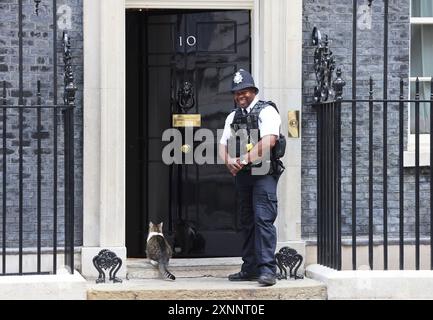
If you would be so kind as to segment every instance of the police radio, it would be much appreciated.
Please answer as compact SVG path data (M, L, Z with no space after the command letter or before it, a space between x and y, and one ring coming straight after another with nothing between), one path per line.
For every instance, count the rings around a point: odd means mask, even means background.
M278 159L283 157L285 153L286 147L286 140L285 136L281 133L280 133L275 145L272 150L272 154L275 159Z

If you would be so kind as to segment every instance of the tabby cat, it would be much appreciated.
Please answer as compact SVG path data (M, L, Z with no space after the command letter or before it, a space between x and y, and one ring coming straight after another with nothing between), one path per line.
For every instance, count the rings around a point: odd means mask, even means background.
M151 264L159 268L160 273L163 278L171 280L175 280L175 276L167 270L169 260L172 256L172 250L170 245L163 235L162 230L163 223L155 224L151 222L149 224L149 231L147 240L146 251L147 258L149 259Z

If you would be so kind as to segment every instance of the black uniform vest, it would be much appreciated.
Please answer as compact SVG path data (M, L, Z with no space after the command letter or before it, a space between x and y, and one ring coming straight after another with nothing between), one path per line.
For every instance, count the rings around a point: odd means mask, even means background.
M230 147L229 152L230 156L235 157L239 157L249 151L247 145L250 143L251 147L257 144L261 140L261 136L259 128L259 122L260 121L259 115L262 110L269 105L275 108L279 112L275 104L271 101L266 102L259 100L253 107L248 114L243 114L243 109L239 108L235 108L235 115L231 125L232 133L229 141L229 145L236 144L236 149L235 154L230 154ZM284 168L279 156L276 156L275 152L271 152L271 169L269 174L281 174ZM243 170L247 170L251 168L251 163L247 166L245 166ZM253 130L257 130L257 134L252 134ZM280 134L280 139L285 137ZM284 150L285 148L285 139L284 141ZM262 164L258 164L259 167Z

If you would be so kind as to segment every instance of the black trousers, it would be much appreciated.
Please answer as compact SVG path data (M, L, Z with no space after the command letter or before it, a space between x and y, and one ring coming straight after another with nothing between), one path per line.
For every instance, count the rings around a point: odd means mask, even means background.
M243 242L242 253L243 264L241 270L250 274L260 275L267 274L276 274L275 250L276 250L277 238L276 230L274 223L277 216L277 197L276 193L278 180L278 177L267 175L252 175L248 173L239 172L235 178L238 195L239 211L244 243Z

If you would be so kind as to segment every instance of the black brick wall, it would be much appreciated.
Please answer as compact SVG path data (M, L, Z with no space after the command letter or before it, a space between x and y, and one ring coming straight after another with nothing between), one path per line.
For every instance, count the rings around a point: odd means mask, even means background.
M312 106L313 89L316 84L313 65L314 47L311 42L311 34L314 26L318 27L323 34L329 34L331 48L337 61L337 67L341 67L346 85L344 92L344 98L352 99L352 83L351 78L352 62L352 0L303 0L303 82L302 193L302 234L304 239L316 239L317 194L316 177L317 172L316 153L316 114ZM371 75L374 80L374 94L377 99L383 98L383 40L384 36L383 19L384 10L382 1L374 1L372 8L372 28L363 30L357 28L357 98L368 98L368 80ZM405 80L405 97L407 97L407 87L409 71L410 0L389 0L389 27L388 98L398 99L400 77ZM357 111L357 230L360 237L368 234L368 105L359 105ZM398 237L399 227L399 216L398 124L398 104L388 104L388 231L391 238ZM345 104L342 109L342 218L343 234L347 236L351 231L351 209L352 205L351 188L352 181L351 162L351 136L352 132L351 111L351 104ZM380 238L383 231L383 143L383 119L382 104L374 105L374 226L375 238ZM404 168L405 188L405 208L404 227L405 236L409 238L414 237L414 197L414 168ZM421 176L421 231L424 236L429 232L429 187L428 170L423 169ZM407 137L407 108L405 114L405 137ZM358 1L359 6L366 5L367 1ZM358 8L359 16L362 16L362 8Z
M311 44L311 31L315 25L325 34L329 35L331 41L330 45L347 84L344 93L347 98L351 98L352 12L352 0L303 0L303 53L302 194L302 234L305 239L315 239L316 231L316 115L311 106L315 77L313 69L313 56L314 48ZM42 81L42 98L45 104L53 104L53 67L52 54L53 48L52 1L41 1L39 16L34 15L34 0L24 0L24 99L26 104L34 104L36 100L36 83L38 79ZM77 246L82 243L82 165L83 125L82 116L83 52L82 0L58 0L57 8L65 4L71 9L71 23L68 31L72 40L73 68L78 88L75 115L75 211L76 215L75 236ZM380 98L382 94L383 68L383 7L381 2L373 2L372 30L358 30L357 51L358 60L357 87L359 99L368 95L368 79L371 75L375 81L375 96ZM407 81L409 70L409 0L390 0L389 21L389 97L398 97L398 82L401 76ZM0 0L0 81L7 80L8 105L18 104L18 0ZM27 110L23 113L25 118L24 141L24 245L30 247L35 246L36 234L36 154L36 112ZM16 247L18 238L17 174L18 170L18 137L17 130L18 116L8 113L8 140L7 233L7 247ZM395 167L398 154L398 142L396 138L398 133L397 106L389 105L388 125L389 143L388 196L390 237L398 234L398 172ZM342 166L343 231L347 236L351 227L351 108L347 104L342 111ZM49 114L43 114L42 136L43 154L42 229L52 231L52 122ZM375 232L382 233L382 174L381 133L382 121L381 104L374 108L375 145L380 146L375 149ZM358 181L368 182L368 111L364 106L358 109L357 117ZM414 205L414 178L412 169L405 169L405 234L413 237ZM367 233L368 199L366 182L358 186L358 228L360 236ZM63 190L62 186L63 176L63 150L59 148L59 239L63 238ZM58 95L60 103L62 95L63 75L61 39L62 30L58 29ZM428 232L428 203L422 202L422 232ZM421 189L428 190L428 171L422 172ZM44 239L43 245L49 246L52 240L50 231ZM58 142L62 145L62 133L60 129ZM58 16L62 26L62 12Z
M24 104L29 105L36 104L36 82L41 80L41 93L43 104L52 105L54 101L53 34L53 1L43 0L40 5L39 16L35 14L34 0L23 0L23 62ZM82 114L83 70L83 51L82 0L57 0L57 39L58 67L57 71L58 83L57 89L58 103L62 104L63 88L63 72L62 39L63 28L67 30L71 38L73 71L75 75L75 82L78 87L75 114L75 229L75 243L80 246L82 242L82 180L83 166L82 162L83 128ZM37 112L26 108L23 112L24 118L23 143L23 247L32 247L36 246L37 168ZM7 105L17 105L19 94L19 79L18 0L0 0L0 82L7 81ZM17 110L9 110L7 118L7 208L6 215L7 247L18 247L18 238L19 209L18 204L19 139L18 114ZM42 156L42 246L52 246L53 213L53 111L43 111L41 131ZM64 209L63 120L59 113L58 120L58 237L59 245L63 245L64 227ZM3 122L0 115L0 133L3 128ZM0 155L0 169L3 160ZM0 174L0 182L4 178ZM3 226L0 221L0 231ZM0 220L4 218L0 215Z

